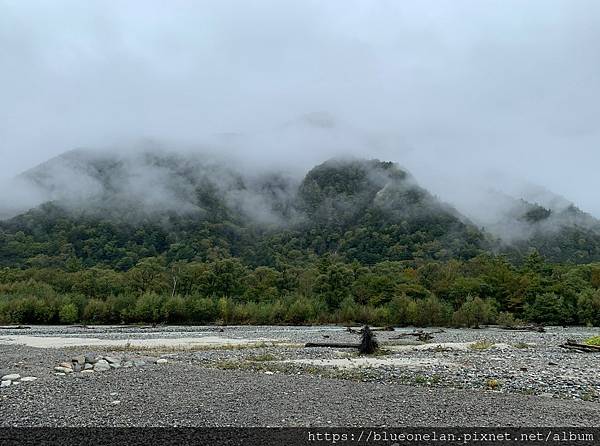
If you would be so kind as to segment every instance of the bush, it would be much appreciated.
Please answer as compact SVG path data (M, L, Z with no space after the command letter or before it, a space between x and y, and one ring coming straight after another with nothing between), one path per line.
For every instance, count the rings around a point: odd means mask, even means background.
M59 315L60 322L66 324L73 324L78 322L79 318L78 309L76 305L72 303L67 303L60 308Z
M464 327L477 328L482 324L487 324L493 322L495 317L496 307L490 299L484 300L478 297L468 297L466 301L461 306L453 315L453 321L454 325Z
M83 318L85 322L92 323L101 324L109 322L109 308L106 302L99 299L91 299L87 304L84 310L83 314Z
M600 326L600 290L586 290L579 294L577 302L578 312L578 321L582 324L593 326Z

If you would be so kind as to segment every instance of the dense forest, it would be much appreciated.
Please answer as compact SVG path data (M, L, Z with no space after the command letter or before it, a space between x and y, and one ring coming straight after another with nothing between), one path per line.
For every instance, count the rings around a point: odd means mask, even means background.
M572 206L557 211L519 200L507 216L528 228L528 237L507 244L419 186L409 173L392 163L370 160L331 160L313 168L299 182L276 172L247 177L231 169L173 156L143 155L143 186L131 182L132 168L126 161L108 158L89 158L73 152L59 161L69 163L70 178L80 178L82 172L95 183L94 193L67 201L57 188L55 161L26 173L24 177L44 190L58 191L44 204L0 222L0 323L151 323L298 324L366 322L371 324L476 326L489 323L516 324L519 320L547 324L600 324L600 232L597 221ZM160 195L152 188L160 179Z

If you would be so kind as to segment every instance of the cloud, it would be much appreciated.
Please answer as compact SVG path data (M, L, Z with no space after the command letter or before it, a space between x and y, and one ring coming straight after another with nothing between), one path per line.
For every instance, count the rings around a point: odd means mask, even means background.
M27 2L0 0L0 149L0 178L9 178L53 156L73 148L132 147L145 138L200 152L208 147L238 160L249 170L282 164L298 170L340 154L397 161L411 171L420 183L466 212L474 213L472 192L490 186L505 191L511 189L513 180L538 184L565 197L585 210L600 216L598 163L600 86L597 46L600 36L600 4L592 0L533 0L525 3L517 0L387 1L354 0L285 2L271 1L79 1ZM7 193L15 203L17 192Z

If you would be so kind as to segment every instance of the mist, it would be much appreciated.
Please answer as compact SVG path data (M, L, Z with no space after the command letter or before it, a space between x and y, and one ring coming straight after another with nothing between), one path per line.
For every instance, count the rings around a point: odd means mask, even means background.
M242 167L251 178L280 168L295 181L315 164L337 155L395 161L412 173L417 182L482 225L493 225L505 210L501 200L490 200L489 194L501 193L561 211L571 204L600 217L600 203L597 199L600 131L596 121L600 113L600 3L593 1L387 1L141 1L61 1L45 2L0 0L0 186L0 202L5 213L39 204L56 192L26 187L19 174L66 151L80 147L98 153L120 153L133 159L140 150L156 146L175 153L218 156ZM129 191L148 205L180 203L158 184L177 181L178 198L192 192L184 179L174 179L161 170L136 169ZM72 202L84 200L101 187L93 177L57 171ZM275 223L276 217L261 211L269 205L235 191L229 199L250 210L259 209L257 218Z

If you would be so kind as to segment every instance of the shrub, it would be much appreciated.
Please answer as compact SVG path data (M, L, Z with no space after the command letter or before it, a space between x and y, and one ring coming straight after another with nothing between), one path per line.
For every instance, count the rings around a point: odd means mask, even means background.
M484 300L478 297L469 297L453 315L453 323L457 326L462 326L476 328L480 325L489 323L494 320L495 312L495 305L490 299Z
M78 309L76 305L72 303L67 303L62 306L59 311L59 318L61 323L68 324L73 324L78 322L79 318Z
M85 322L102 324L103 323L107 323L109 319L109 308L105 301L98 299L91 299L87 304L83 312L83 318Z

